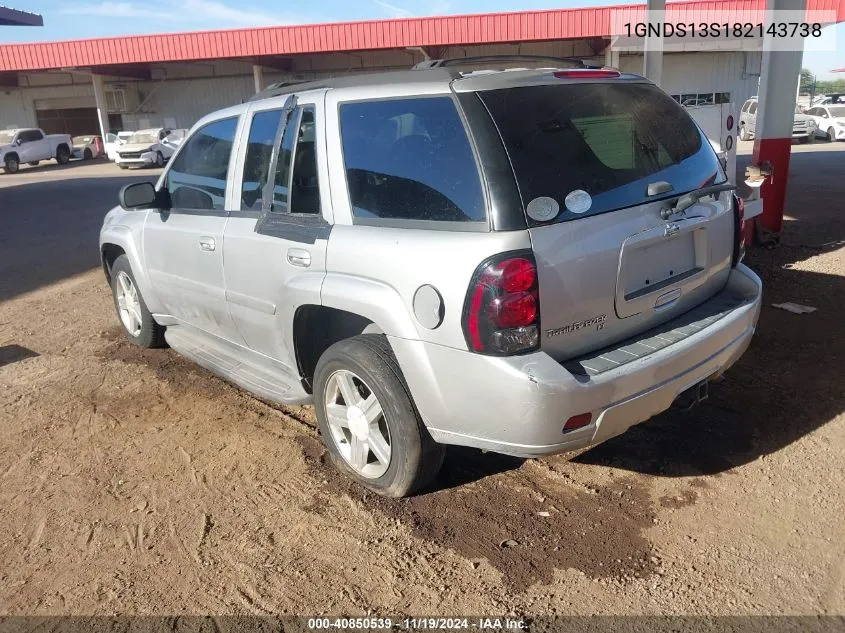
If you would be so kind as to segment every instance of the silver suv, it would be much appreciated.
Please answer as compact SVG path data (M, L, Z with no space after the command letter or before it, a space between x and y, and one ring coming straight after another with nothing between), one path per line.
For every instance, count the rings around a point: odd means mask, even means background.
M211 114L197 123L157 182L130 184L120 192L120 206L107 213L100 237L102 261L121 323L135 345L172 348L256 395L278 403L314 403L321 435L337 467L384 496L406 496L426 485L439 470L448 443L529 457L578 449L608 439L668 408L678 397L697 396L741 356L752 338L760 308L761 280L741 263L742 207L708 141L680 105L643 78L605 69L543 69L467 72L442 67L275 87L246 103Z

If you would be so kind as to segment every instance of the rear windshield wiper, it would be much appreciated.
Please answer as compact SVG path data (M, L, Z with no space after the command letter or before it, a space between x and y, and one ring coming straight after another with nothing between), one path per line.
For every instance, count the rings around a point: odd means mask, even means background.
M661 210L661 218L666 219L673 215L684 211L695 204L702 198L719 193L736 189L736 185L726 182L726 183L704 187L687 193L679 197L673 205L665 207Z

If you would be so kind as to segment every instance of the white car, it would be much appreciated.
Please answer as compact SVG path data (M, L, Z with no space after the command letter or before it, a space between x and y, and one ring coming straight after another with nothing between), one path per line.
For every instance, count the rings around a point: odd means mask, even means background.
M111 132L106 134L104 146L105 146L105 151L107 158L111 161L116 161L116 149L135 133L131 131L119 131L115 133Z
M167 140L172 130L161 128L152 128L134 132L125 142L117 147L115 161L121 168L153 166L162 167L172 156L178 146Z
M811 108L806 114L815 122L816 126L815 133L816 137L825 138L829 141L840 140L845 139L845 105L825 105Z
M100 158L103 154L103 146L101 137L98 135L86 135L84 136L77 136L72 138L73 146L73 158L83 160L90 160L94 158Z

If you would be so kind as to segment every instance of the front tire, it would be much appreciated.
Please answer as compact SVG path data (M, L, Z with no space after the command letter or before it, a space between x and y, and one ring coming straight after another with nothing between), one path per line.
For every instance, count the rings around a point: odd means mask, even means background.
M154 348L166 346L164 336L165 328L155 322L139 290L127 256L122 254L114 262L111 268L111 281L114 304L125 333L132 343L143 348Z
M164 158L161 152L159 151L156 152L155 167L159 168L163 167L164 163Z
M826 137L827 142L833 142L835 139L835 130L832 126L827 130Z
M748 141L750 138L750 136L746 129L745 124L741 125L740 124L739 135L740 140L744 141Z
M431 482L442 465L446 449L432 440L417 411L400 368L384 335L366 334L343 340L329 347L320 358L315 371L314 390L315 408L320 432L334 465L361 484L379 494L388 497L404 497L412 494Z
M83 156L83 160L92 160L93 158L93 154L91 150L87 148L84 151Z

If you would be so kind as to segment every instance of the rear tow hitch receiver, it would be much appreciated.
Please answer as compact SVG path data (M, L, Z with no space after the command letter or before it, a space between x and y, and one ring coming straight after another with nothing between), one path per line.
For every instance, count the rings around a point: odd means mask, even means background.
M709 397L708 389L709 387L709 380L704 380L682 392L675 400L672 405L673 408L680 409L686 411L691 410L695 405L704 401Z

